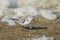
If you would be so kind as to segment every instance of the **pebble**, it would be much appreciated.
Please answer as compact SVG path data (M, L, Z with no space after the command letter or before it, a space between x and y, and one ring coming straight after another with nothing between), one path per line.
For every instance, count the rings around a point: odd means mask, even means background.
M52 14L54 13L50 10L39 10L39 14L43 17L50 20L54 20L58 18L57 17L56 14Z
M53 37L47 37L43 35L42 37L38 38L32 38L32 40L54 40Z
M10 17L6 16L2 18L1 21L1 22L5 22L6 23L10 26L12 26L16 25L14 21L8 18Z

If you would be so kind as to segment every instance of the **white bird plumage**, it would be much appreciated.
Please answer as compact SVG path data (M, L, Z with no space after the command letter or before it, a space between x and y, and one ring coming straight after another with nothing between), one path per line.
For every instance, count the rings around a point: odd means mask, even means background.
M22 22L18 21L18 23L22 25L26 25L30 23L32 21L33 17L26 17L24 22Z

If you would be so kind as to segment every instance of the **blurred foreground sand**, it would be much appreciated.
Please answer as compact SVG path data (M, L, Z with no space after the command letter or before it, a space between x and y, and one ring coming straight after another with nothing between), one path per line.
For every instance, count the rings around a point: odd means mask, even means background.
M42 35L51 36L54 37L56 40L60 40L60 15L57 15L58 16L58 19L57 20L53 20L53 21L49 20L42 17L38 16L34 18L34 20L29 25L25 25L29 27L29 26L36 26L37 27L38 26L42 27L43 26L43 27L48 27L48 29L47 30L44 30L44 29L39 29L39 30L30 30L28 31L23 28L18 24L15 26L12 27L7 25L7 24L4 23L0 23L0 40L23 40L22 38L33 38L33 37L41 37ZM20 39L21 38L21 39Z

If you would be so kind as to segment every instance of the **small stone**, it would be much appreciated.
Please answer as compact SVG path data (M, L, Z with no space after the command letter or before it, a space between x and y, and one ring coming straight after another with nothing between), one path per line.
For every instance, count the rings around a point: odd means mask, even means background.
M41 16L50 20L54 20L57 19L57 16L54 14L53 13L51 10L39 10L39 13Z
M6 22L9 26L13 26L16 25L14 21L8 18L10 17L6 16L0 20L2 21L0 22Z
M43 35L42 37L38 38L32 38L32 40L54 40L53 37L47 37Z

